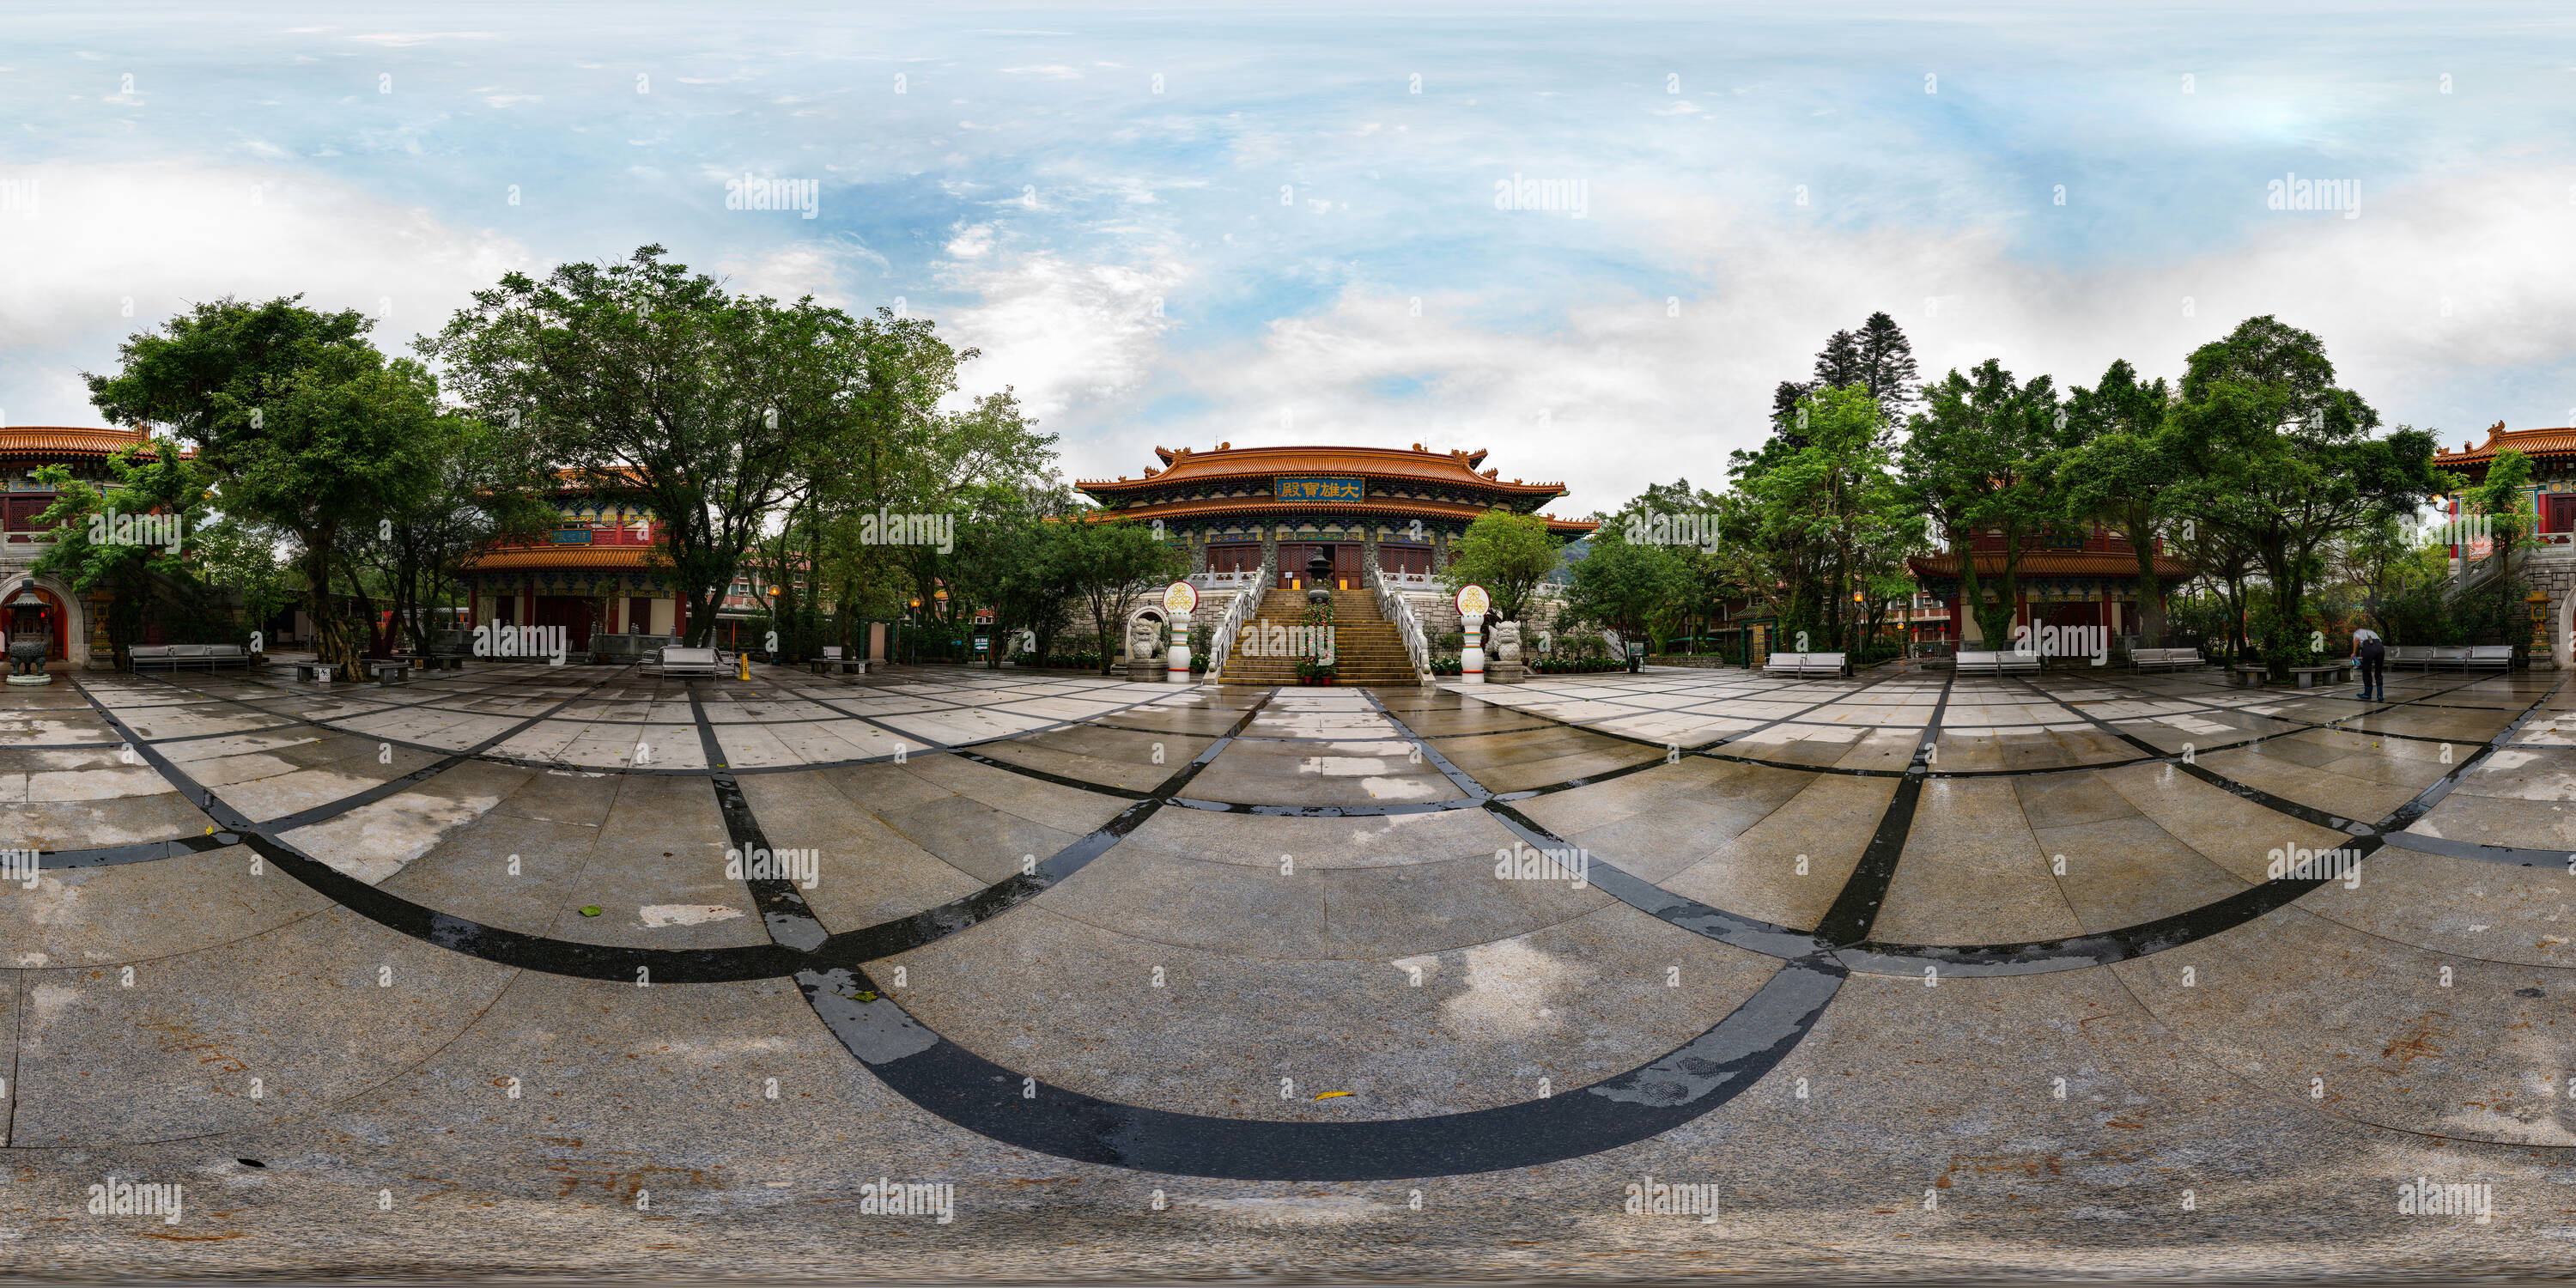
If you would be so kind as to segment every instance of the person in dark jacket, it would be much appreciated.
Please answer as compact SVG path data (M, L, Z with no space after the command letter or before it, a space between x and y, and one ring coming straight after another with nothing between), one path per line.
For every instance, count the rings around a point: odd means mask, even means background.
M2377 632L2365 627L2355 631L2353 638L2354 654L2359 660L2362 685L2360 696L2362 700L2386 701L2384 682L2385 645Z

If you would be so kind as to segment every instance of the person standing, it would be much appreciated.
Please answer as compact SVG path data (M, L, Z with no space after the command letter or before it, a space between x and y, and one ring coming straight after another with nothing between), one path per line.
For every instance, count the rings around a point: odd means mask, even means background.
M2362 700L2386 701L2384 673L2385 646L2378 633L2365 626L2356 630L2353 636L2354 655L2359 661L2362 686L2360 696Z

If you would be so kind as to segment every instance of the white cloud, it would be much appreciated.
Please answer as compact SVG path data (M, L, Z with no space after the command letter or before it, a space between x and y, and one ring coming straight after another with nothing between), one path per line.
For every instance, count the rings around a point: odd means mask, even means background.
M990 225L962 228L948 247L953 260L938 273L942 288L978 302L943 312L939 328L952 343L980 348L982 356L960 379L967 393L982 393L1013 385L1029 414L1045 419L1078 404L1097 404L1135 390L1154 366L1172 321L1156 308L1188 275L1176 260L1149 249L1137 255L1138 265L1086 263L1052 253L999 248Z
M69 373L110 368L118 341L196 303L231 295L250 300L302 292L313 308L358 308L373 316L389 300L392 312L374 331L379 347L403 353L414 335L433 330L507 270L532 268L530 254L515 241L492 232L455 228L417 209L394 205L341 186L261 168L156 164L96 165L53 164L10 171L40 181L41 206L36 219L6 218L13 253L0 266L0 352L6 352L13 399L39 401L8 409L14 423L93 423L97 418Z
M2522 174L2479 181L2450 176L2365 202L2361 219L2285 213L2241 241L2177 263L2077 270L2038 264L1995 230L1822 232L1711 200L1640 192L1623 207L1642 258L1672 265L1681 315L1669 317L1666 297L1614 286L1592 290L1551 317L1500 316L1482 295L1427 296L1419 319L1404 296L1370 286L1348 289L1318 314L1275 320L1258 338L1172 366L1168 379L1206 399L1210 409L1154 436L1177 443L1405 443L1490 449L1503 476L1567 482L1562 515L1613 507L1651 482L1686 476L1701 487L1722 485L1727 451L1759 444L1776 382L1805 376L1824 338L1884 308L1908 331L1925 379L1996 356L2018 374L2090 385L2114 358L2126 358L2148 375L2179 375L2187 353L2253 315L2270 313L2321 336L2340 375L2395 423L2442 388L2490 371L2576 362L2576 302L2561 285L2576 278L2576 241L2560 236L2569 175ZM1106 420L1109 443L1068 445L1081 471L1134 472L1136 449L1136 437ZM2475 435L2506 410L2479 408L2472 423L2444 424L2446 440ZM2564 423L2556 405L2516 426Z
M497 38L497 33L479 32L455 32L451 33L381 33L350 36L350 40L385 47L411 47L442 40L488 40Z

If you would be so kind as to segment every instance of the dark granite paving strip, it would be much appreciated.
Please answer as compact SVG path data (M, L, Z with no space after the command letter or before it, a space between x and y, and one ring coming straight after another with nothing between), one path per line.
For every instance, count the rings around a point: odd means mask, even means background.
M1634 908L1702 936L1770 956L1793 960L1811 957L1825 947L1812 935L1705 905L1663 889L1597 856L1587 856L1586 881L1606 894ZM1441 758L1436 761L1470 799L1445 803L1451 806L1480 807L1528 844L1543 850L1571 848L1566 841L1507 803L1542 793L1542 789L1495 797L1471 776ZM1440 754L1399 717L1379 704L1380 714L1429 758ZM1651 762L1576 782L1604 781L1668 762Z
M1408 725L1398 718L1369 689L1361 688L1361 695L1375 712L1412 743L1417 752L1472 801L1481 803L1493 795L1471 776L1460 769L1428 741L1415 735Z
M1903 852L1956 679L1955 673L1943 686L1905 774L1849 879L1816 929L1816 938L1827 945L1849 945L1864 941L1882 906Z
M1443 741L1478 738L1510 733L1537 732L1561 726L1554 724L1533 724L1501 729L1479 730L1439 735ZM1333 744L1367 740L1340 737L1265 735L1259 741L1268 742ZM1110 729L1127 732L1170 735L1170 731L1147 729L1095 721L1087 723L1087 727Z
M450 759L465 757L488 763L535 769L575 769L679 777L707 776L720 772L736 775L799 772L897 762L897 754L837 761L723 769L663 768L644 766L593 766L558 760L545 760L492 754L489 749L547 718L571 703L585 699L601 685L624 677L617 675L593 683L584 694L558 702L555 707L465 751L347 729L319 720L301 720L267 728L271 730L298 727L322 729L345 736L371 739L397 747L441 756ZM953 754L1004 770L1094 792L1137 798L1143 795L1119 788L1085 783L969 753L951 745L904 732L857 713L840 709L825 699L800 697L795 700L813 701L895 737L924 744L925 750L916 754ZM995 741L1026 736L1085 723L1083 719L1070 719L984 741ZM210 696L207 701L228 703L271 715L265 708L237 698ZM426 708L453 714L491 717L494 713L451 708ZM585 720L585 724L649 725L668 722ZM1111 709L1121 711L1152 703L1163 695L1158 695ZM66 744L63 749L92 749L109 744ZM266 731L246 730L189 737L216 737ZM715 766L721 759L717 749L709 750L708 765ZM957 705L946 710L982 710L986 708ZM11 748L0 744L0 750L17 750L33 748ZM158 741L177 742L187 738L172 738ZM349 807L370 802L362 800L353 802ZM161 677L152 677L158 682L170 683ZM795 692L781 686L780 692ZM395 704L416 707L424 704Z
M1666 890L1597 856L1586 856L1585 876L1588 883L1631 907L1703 937L1762 954L1792 961L1807 959L1827 948L1815 935L1715 908ZM1537 849L1569 848L1569 843L1507 804L1489 801L1487 811L1509 830Z
M1118 1105L1018 1075L945 1040L888 1000L855 965L798 973L797 982L836 1038L886 1084L931 1113L1005 1144L1068 1159L1159 1173L1249 1180L1350 1181L1457 1175L1543 1165L1634 1143L1688 1123L1751 1087L1806 1036L1848 974L1827 955L1787 963L1756 993L1707 1032L1643 1067L1565 1094L1484 1110L1411 1119L1308 1123L1224 1119Z
M28 999L25 992L25 971L11 970L8 986L13 991L13 1006L12 1039L8 1080L11 1086L23 1086L20 1079L19 1056L23 1048L24 1018L28 1008ZM14 1122L16 1105L24 1095L5 1096L7 1106L0 1120L0 1149L14 1144Z
M960 899L912 915L831 936L820 952L832 961L855 963L896 955L955 933L1027 901L1083 869L1168 804L1178 804L1178 792L1218 757L1256 717L1268 700L1267 695L1244 711L1231 728L1176 771L1150 795L1129 806L1093 832L1077 840L1028 871L1013 876Z
M2242 707L2207 704L2203 709L2208 712L2238 714L2312 730L2326 730L2342 732L2367 732L2370 736L2439 743L2456 743L2463 740L2429 735L2417 735L2384 730L2362 730L2351 728L2351 722L2387 713L2402 707L2420 705L2453 710L2512 711L2512 707L2475 707L2435 704L2418 699L2387 703L2334 721L2316 722L2285 715L2253 712ZM2109 729L2108 725L2084 711L2078 703L2052 693L2026 680L2020 680L2027 686L2048 696L2049 700L2091 720L2099 727ZM2213 752L2244 746L2245 741L2214 745L2206 749ZM2141 740L2120 735L2134 745L2146 746ZM2158 751L2157 759L2169 759L2170 755ZM2149 717L2126 717L2131 721L2153 719ZM2117 765L2087 766L2087 768L2113 768ZM2281 735L2257 735L2250 741L2258 741L2263 737ZM2146 700L2145 694L2137 700Z
M2428 853L2516 866L2558 868L2576 876L2576 851L2535 849L2491 845L2405 832L2393 832L2382 838L2390 845Z
M1921 679L1911 673L1895 672L1874 679L1857 689L1691 748L1615 732L1537 712L1519 712L1549 723L1545 727L1571 728L1606 739L1732 763L1810 773L1869 778L1905 778L1916 772L1800 763L1729 754L1713 750L1783 724L1792 723L1817 710L1851 700L1877 686L1899 678ZM2121 767L2156 757L2034 770L2005 769L1950 771L1928 770L1924 778L2024 777L2042 773L2088 772ZM1654 761L1559 783L1502 794L1497 799L1515 801L1612 780L1654 767ZM1658 711L1641 710L1640 714L1666 714ZM1475 735L1441 735L1445 739Z
M1010 772L1036 780L1098 794L1134 800L1154 799L1159 793L1141 791L1090 782L989 757L955 748L939 748L937 753L946 754L981 765ZM1008 735L1014 738L1026 735Z
M240 843L240 834L219 831L208 835L97 849L58 851L40 856L40 868L45 869L93 868L148 861L230 847Z
M328 899L382 925L440 947L499 964L575 977L640 983L728 982L784 976L804 965L806 955L777 944L720 949L671 950L618 948L574 943L500 929L426 908L349 876L269 834L231 808L151 746L137 750L179 792L261 856ZM105 717L129 735L111 711Z
M2219 933L2284 906L2327 883L2327 879L2280 879L2269 881L2202 907L2123 929L2053 941L1991 946L1932 946L1865 943L1839 953L1847 967L1874 974L1913 974L1928 966L1953 975L2017 975L2096 966L2161 951ZM2176 768L2269 809L2353 836L2344 846L2358 862L2388 844L2433 839L2402 836L2402 830L2423 816L2448 795L2465 773L2496 751L2558 691L2554 684L2485 744L2412 799L2375 823L2358 823L2246 786L2194 764L2176 764ZM2567 855L2542 851L2549 866L2566 861Z
M744 866L744 883L774 943L806 953L824 945L828 932L789 878L750 876L756 865L775 855L734 775L725 771L724 754L698 693L691 689L688 698L715 795L730 838Z

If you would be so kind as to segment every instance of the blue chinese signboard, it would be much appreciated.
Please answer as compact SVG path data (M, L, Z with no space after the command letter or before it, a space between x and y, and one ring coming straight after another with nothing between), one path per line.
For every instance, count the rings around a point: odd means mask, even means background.
M1316 477L1276 476L1273 496L1280 501L1360 501L1365 497L1362 480L1355 477Z

